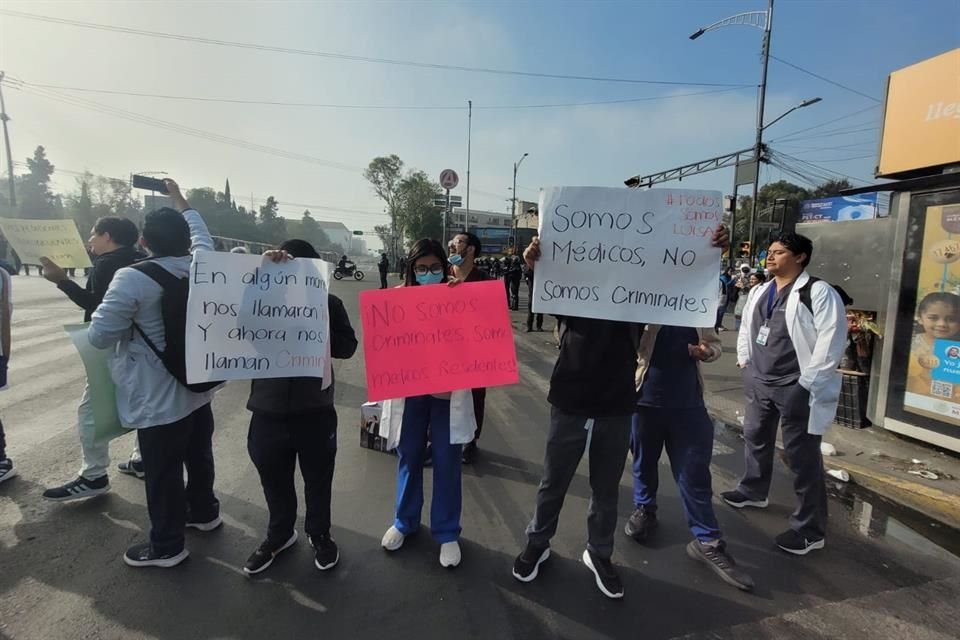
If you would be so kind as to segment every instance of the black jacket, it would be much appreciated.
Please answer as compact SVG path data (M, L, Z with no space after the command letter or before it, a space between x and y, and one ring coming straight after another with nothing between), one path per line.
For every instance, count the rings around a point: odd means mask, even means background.
M333 380L328 388L322 389L323 379L318 377L293 377L289 378L261 379L252 380L250 394L246 408L253 412L278 415L301 414L316 412L332 407L334 402L334 385ZM330 341L331 357L346 360L354 355L358 345L357 339L342 301L331 293L328 300L330 323Z
M81 288L76 282L66 279L57 285L72 301L84 310L84 322L90 321L92 314L102 301L105 294L117 270L126 267L143 258L143 254L133 247L122 247L114 251L95 257L93 267L87 280L85 288Z
M559 317L560 352L551 377L548 402L568 414L590 418L629 416L634 412L636 399L635 375L637 366L637 352L644 325L622 322L574 317Z

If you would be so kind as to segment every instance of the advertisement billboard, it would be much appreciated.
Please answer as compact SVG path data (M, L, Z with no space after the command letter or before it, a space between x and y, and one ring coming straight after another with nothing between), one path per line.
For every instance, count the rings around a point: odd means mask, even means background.
M874 193L851 196L841 196L801 201L800 209L800 222L808 223L813 222L825 222L859 220L866 220L887 216L889 208L889 193Z
M960 90L960 48L959 48L891 73L888 82L879 161L876 173L877 177L892 178L903 178L925 172L919 170L936 168L949 164L960 162Z

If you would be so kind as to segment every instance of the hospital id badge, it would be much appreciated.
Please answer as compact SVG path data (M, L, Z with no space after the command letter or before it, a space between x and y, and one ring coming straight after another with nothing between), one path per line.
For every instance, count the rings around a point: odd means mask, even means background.
M768 338L770 333L770 326L764 325L759 329L758 334L756 338L756 344L762 346L766 346L768 342Z

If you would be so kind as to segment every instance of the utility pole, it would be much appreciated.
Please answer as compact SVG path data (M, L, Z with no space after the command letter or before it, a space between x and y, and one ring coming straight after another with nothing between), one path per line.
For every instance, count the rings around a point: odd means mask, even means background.
M525 158L530 154L524 153L522 157L518 161L514 163L513 170L512 204L511 212L512 232L512 239L515 253L516 252L517 230L518 223L516 210L517 208L517 175L519 167Z
M756 138L754 152L756 163L756 173L753 184L752 201L752 208L749 229L750 254L751 264L756 254L755 244L756 224L758 205L758 197L761 161L761 155L763 151L763 140L765 99L772 25L773 6L774 0L768 0L768 6L762 41L762 72L759 90L756 131Z
M16 206L15 186L15 182L12 156L7 123L10 119L5 112L5 104L3 99L2 86L5 75L4 71L0 71L0 119L2 122L8 167L9 183L9 199L11 208Z
M471 162L472 120L472 100L468 100L468 153L466 179L466 208L464 224L464 229L469 232L470 202L470 184Z

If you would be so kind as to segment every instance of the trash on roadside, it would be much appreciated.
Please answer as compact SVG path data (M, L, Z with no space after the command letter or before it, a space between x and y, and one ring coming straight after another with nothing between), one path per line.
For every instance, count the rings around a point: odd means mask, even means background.
M834 445L822 441L820 447L822 455L827 456L837 456L837 450Z
M832 469L827 471L827 475L843 482L849 482L850 478L849 473L845 470Z
M925 470L909 470L907 473L921 477L928 480L939 480L939 476L932 472Z
M913 464L925 464L924 461L915 458L911 460L912 465Z

